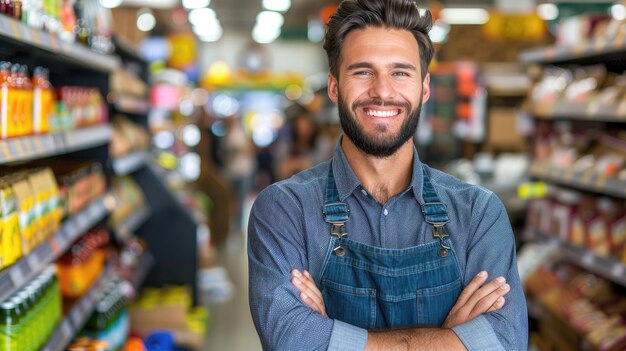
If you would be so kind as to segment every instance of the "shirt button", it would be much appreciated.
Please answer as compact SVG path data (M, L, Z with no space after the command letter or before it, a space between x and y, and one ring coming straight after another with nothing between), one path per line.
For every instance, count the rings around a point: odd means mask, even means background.
M388 214L388 210L386 209L384 209L384 215L387 216Z

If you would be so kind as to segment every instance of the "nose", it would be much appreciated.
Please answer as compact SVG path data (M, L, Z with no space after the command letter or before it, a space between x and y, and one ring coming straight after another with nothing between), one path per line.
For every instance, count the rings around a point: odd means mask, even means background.
M393 84L391 78L383 75L378 75L371 81L371 85L370 89L369 94L371 98L378 98L384 101L385 99L391 98L395 96L395 92Z

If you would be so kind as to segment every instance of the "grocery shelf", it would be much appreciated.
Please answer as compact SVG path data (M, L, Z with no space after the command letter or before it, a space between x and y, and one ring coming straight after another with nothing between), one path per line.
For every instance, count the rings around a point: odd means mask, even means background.
M74 304L69 312L57 327L49 341L42 349L42 351L63 351L71 341L75 334L79 332L87 321L95 308L98 296L102 290L115 276L113 270L107 267L86 294L77 301Z
M77 214L63 222L60 229L43 243L36 248L28 255L22 258L12 265L0 271L0 301L3 301L17 291L26 283L31 280L48 265L62 255L72 243L89 229L106 217L109 211L106 205L110 193L93 201L89 205Z
M534 49L523 52L519 56L520 62L527 64L552 64L563 63L582 64L603 62L622 59L626 53L626 42L615 42L608 39L603 41L598 41L585 43L577 46L554 46Z
M138 228L150 217L151 213L150 209L146 205L144 207L137 209L121 223L113 228L118 234L120 238L127 238L131 236L135 231Z
M538 231L528 230L526 234L526 239L535 241L539 240L543 241L547 241L559 247L558 251L567 262L580 266L588 271L596 274L622 286L626 287L626 266L621 262L616 259L599 256L585 248L575 246L560 240L552 235Z
M80 44L67 42L60 39L58 35L42 31L28 26L17 20L7 16L0 16L0 40L17 42L27 45L32 49L52 53L57 57L59 57L68 62L99 71L108 72L112 71L120 65L119 60L111 55L105 55L97 53Z
M531 177L577 189L598 194L602 194L620 198L626 199L626 181L613 178L604 178L592 175L587 172L572 172L567 170L557 169L538 162L534 162L529 169L529 174Z
M151 158L151 154L147 151L138 151L122 156L118 157L113 160L113 169L116 175L127 175L132 173L145 166Z
M0 140L0 165L11 162L24 161L68 153L93 147L108 143L111 137L112 131L111 126L104 124L69 131L40 135L27 136L8 139Z
M120 94L110 93L108 99L110 103L112 103L116 111L123 113L138 115L147 115L150 109L150 103L147 98L133 96L131 95Z
M535 118L542 119L567 120L571 120L594 121L603 122L622 123L626 122L626 103L602 104L596 101L592 101L585 103L568 103L562 102L547 106L536 106L531 109L531 113Z

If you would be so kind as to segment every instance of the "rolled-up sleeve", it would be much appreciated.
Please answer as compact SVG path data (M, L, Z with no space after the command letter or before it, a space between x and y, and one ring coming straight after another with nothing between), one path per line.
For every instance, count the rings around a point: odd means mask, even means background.
M502 203L495 194L489 192L486 196L484 208L478 210L472 220L473 236L466 253L466 267L464 277L464 285L468 284L475 275L482 270L486 270L490 276L489 281L499 276L505 277L511 289L505 297L505 306L499 310L484 314L453 329L468 350L527 350L528 340L528 330L527 307L517 268L515 240L506 211Z
M300 300L298 291L290 281L292 268L308 268L308 260L305 247L303 223L304 215L301 205L293 194L277 185L273 185L264 190L257 198L251 212L248 231L249 289L249 300L252 317L263 346L264 350L324 350L331 349L331 335L333 345L344 345L345 340L351 340L358 345L359 341L364 345L367 339L367 331L359 332L352 327L322 316L313 311ZM343 350L349 349L342 346L337 346Z

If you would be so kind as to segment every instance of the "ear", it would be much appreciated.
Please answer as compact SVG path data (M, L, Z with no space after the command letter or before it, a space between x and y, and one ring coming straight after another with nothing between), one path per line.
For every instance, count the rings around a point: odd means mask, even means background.
M429 99L430 95L430 73L426 73L426 75L423 80L422 85L422 100L424 104Z
M338 84L337 80L333 75L332 73L329 73L328 76L327 90L330 100L337 104L338 101Z

